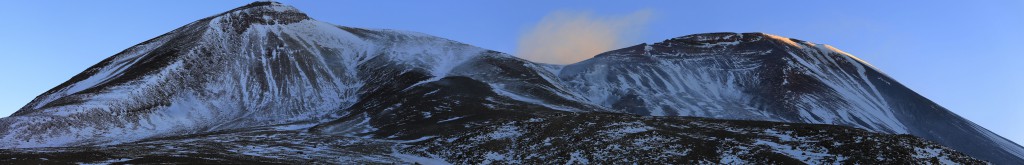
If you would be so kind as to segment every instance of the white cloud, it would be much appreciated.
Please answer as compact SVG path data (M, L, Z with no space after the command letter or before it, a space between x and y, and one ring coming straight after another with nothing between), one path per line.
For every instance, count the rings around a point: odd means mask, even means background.
M558 64L568 64L578 62L592 57L600 53L634 44L638 39L650 18L652 12L648 10L640 10L624 16L614 17L595 17L587 12L577 12L557 11L546 16L535 26L519 38L516 56L536 62Z

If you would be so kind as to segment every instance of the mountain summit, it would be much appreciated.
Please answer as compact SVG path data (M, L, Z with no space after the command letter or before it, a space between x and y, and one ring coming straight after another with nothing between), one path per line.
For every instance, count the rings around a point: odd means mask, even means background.
M401 162L475 164L504 163L733 163L857 163L866 164L889 163L947 162L968 164L988 162L1012 164L1022 162L1021 147L939 107L852 56L827 46L761 33L713 33L692 35L606 52L586 61L564 66L539 64L502 53L416 32L339 26L317 21L293 7L274 2L255 2L184 26L115 54L41 95L13 115L0 120L0 161L68 163L141 163L171 161L217 163L388 163Z
M902 85L864 61L831 46L761 33L708 33L684 36L653 44L643 44L604 53L585 61L565 66L558 75L567 86L597 105L640 115L669 116L693 116L726 119L753 120L842 125L884 133L915 135L997 163L1021 162L1024 155L1024 148L981 127L951 112Z

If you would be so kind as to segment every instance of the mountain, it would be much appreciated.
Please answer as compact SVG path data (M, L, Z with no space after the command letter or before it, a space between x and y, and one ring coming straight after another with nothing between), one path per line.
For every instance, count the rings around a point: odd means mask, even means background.
M544 100L544 104L568 110L587 109L601 110L588 104L574 104L560 96L572 94L544 82L555 77L534 64L503 54L424 34L389 30L372 30L336 26L313 20L292 7L268 3L255 3L186 25L171 32L134 46L105 60L40 96L2 122L4 132L11 132L0 145L6 147L39 147L120 143L149 137L206 132L260 125L269 125L311 120L329 119L358 102L361 96L390 84L412 86L398 83L421 83L435 81L448 76L466 76L492 84L503 93L527 99ZM516 70L518 74L484 74L487 69L497 71ZM464 65L480 65L471 69L455 68Z
M566 85L595 104L635 114L661 116L693 116L723 119L756 120L803 123L843 125L882 133L915 135L998 164L1024 164L1024 148L951 112L902 85L864 61L831 46L761 33L710 33L684 36L653 44L642 44L600 54L593 58L563 67L559 75Z
M743 51L701 39L717 36L740 39L739 34L700 34L608 52L586 61L566 66L539 64L502 53L420 33L339 26L317 21L292 7L275 2L255 2L184 26L115 54L41 95L9 117L0 119L0 160L21 163L136 163L159 162L252 163L389 163L400 162L477 164L500 163L626 163L630 162L723 163L935 163L978 164L985 160L1000 163L1019 161L1011 151L1021 148L995 135L943 109L914 118L890 113L911 113L896 106L923 107L935 105L902 86L863 87L863 76L842 75L853 66L819 62L843 59L831 54L804 54L821 58L810 62L780 57L785 53L811 50L779 38L762 34L743 34L749 38L731 42ZM765 85L780 77L751 77L757 74L773 74L779 71L793 77L780 80L789 86ZM824 66L813 71L791 62L802 62ZM967 143L984 144L994 148L978 150ZM934 130L941 126L974 126L947 130ZM671 80L653 75L693 78ZM931 117L944 112L953 117ZM932 111L916 108L914 114ZM876 72L871 67L858 70ZM960 142L943 138L970 140Z

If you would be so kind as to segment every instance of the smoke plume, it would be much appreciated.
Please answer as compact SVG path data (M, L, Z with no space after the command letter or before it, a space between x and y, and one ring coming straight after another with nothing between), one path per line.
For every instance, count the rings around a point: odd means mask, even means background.
M592 57L603 52L633 44L640 38L640 34L651 16L651 12L647 10L641 10L624 16L614 17L595 17L586 12L568 12L564 11L554 12L546 16L534 27L521 36L518 43L517 56L536 62L556 64L568 64L578 62Z

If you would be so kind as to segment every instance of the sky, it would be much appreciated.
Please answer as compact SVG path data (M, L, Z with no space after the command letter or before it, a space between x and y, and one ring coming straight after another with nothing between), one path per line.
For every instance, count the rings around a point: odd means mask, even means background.
M422 32L490 49L552 63L567 63L587 56L568 59L549 59L532 56L530 50L546 49L544 45L567 43L550 36L571 33L586 36L600 36L614 42L577 44L572 47L587 52L602 52L610 49L643 43L651 43L689 34L712 32L762 32L834 46L866 61L903 84L953 112L1020 144L1024 142L1024 84L1024 53L1020 53L1024 43L1024 1L754 1L551 1L506 1L496 2L443 0L437 1L340 1L280 1L297 8L318 20L344 26L393 29ZM40 94L63 82L92 65L124 49L196 20L247 4L251 1L186 1L7 1L0 8L0 116L8 116ZM567 27L588 27L585 31L564 30ZM549 44L528 44L544 41Z

